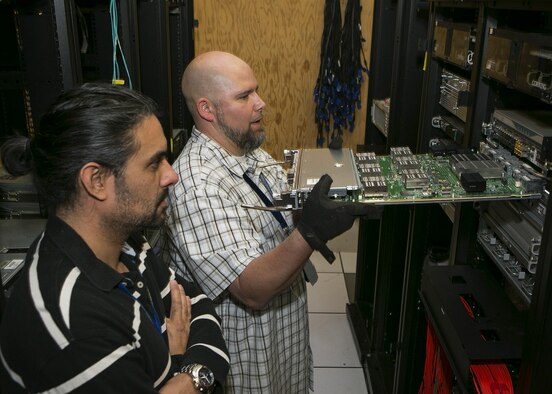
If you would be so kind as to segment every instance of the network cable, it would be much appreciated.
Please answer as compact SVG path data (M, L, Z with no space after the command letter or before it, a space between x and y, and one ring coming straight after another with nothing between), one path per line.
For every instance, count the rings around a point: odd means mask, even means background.
M128 80L128 85L131 90L132 88L132 82L130 74L122 48L120 42L118 34L118 12L117 7L116 0L110 0L110 14L111 26L112 40L113 56L112 60L113 64L112 85L125 85L125 80L121 78L118 61L117 54L119 51Z

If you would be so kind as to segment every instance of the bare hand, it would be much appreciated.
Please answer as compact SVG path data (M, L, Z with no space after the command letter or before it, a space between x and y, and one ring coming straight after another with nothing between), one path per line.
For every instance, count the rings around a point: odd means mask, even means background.
M170 317L166 319L167 332L169 344L169 350L171 355L183 354L186 348L189 336L191 313L191 299L186 295L182 286L178 284L175 280L170 280L171 306Z

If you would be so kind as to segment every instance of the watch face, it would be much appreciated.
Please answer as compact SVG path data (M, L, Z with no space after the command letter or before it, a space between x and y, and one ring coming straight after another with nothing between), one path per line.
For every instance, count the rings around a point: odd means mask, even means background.
M198 371L199 387L203 387L207 388L211 387L214 383L214 376L212 372L208 369L209 368L203 367Z

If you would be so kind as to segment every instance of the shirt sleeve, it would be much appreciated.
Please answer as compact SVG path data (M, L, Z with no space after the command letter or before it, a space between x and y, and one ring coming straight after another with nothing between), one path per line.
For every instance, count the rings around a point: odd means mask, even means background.
M184 271L191 272L196 281L201 284L203 291L214 300L224 292L254 258L258 257L266 252L263 233L263 222L258 215L264 212L255 210L247 210L241 207L241 202L236 201L218 190L213 190L207 188L187 190L186 194L180 195L171 213L170 225L173 239L181 255L172 260L185 264ZM258 204L253 199L249 204Z
M188 340L187 348L182 358L180 367L191 364L197 363L207 366L213 373L219 385L223 383L229 370L229 357L227 348L223 338L220 323L221 321L215 310L212 302L194 283L186 281L180 277L176 277L177 282L183 285L186 295L190 297L192 304L192 314L189 339Z
M148 250L144 265L143 276L150 278L147 282L152 283L152 290L157 290L162 300L165 317L170 317L171 306L170 279L176 279L178 283L182 285L186 294L192 300L192 312L189 336L186 350L181 357L171 357L171 369L169 376L181 370L182 366L195 363L207 366L214 374L217 381L221 384L225 379L229 369L229 359L227 347L223 338L220 323L220 318L215 311L213 303L201 290L197 285L178 276L165 264L159 258L144 240L141 250ZM168 339L165 331L165 338ZM152 282L157 283L157 287Z

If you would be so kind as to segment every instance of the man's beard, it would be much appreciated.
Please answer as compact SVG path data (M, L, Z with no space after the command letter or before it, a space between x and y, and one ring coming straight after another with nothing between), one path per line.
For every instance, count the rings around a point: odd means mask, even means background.
M230 139L240 149L244 152L248 153L260 147L264 142L266 138L264 131L264 127L262 127L256 132L252 130L250 125L247 130L236 129L229 126L225 123L222 112L217 111L217 117L220 125L226 137Z
M157 199L154 205L149 207L145 207L144 202L139 200L139 198L130 191L124 181L118 179L116 192L119 206L116 214L104 219L107 225L118 233L128 234L148 228L156 227L162 224L165 219L165 213L159 211L159 205L168 195L168 191L164 190Z

